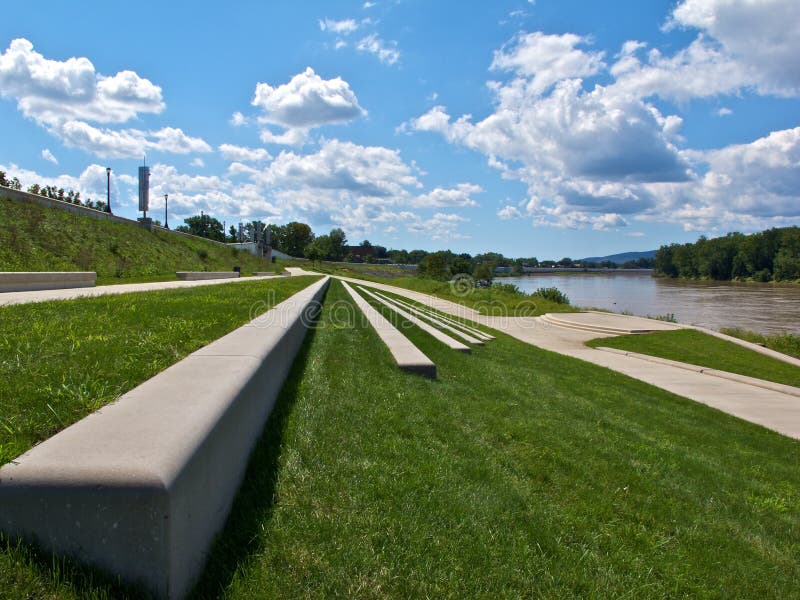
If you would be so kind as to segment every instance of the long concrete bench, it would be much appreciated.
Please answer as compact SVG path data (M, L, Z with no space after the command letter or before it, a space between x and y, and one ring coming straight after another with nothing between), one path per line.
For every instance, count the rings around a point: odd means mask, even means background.
M182 598L188 593L203 568L214 535L222 529L245 470L248 457L261 432L329 283L326 277L242 327L199 350L108 405L37 446L0 469L0 530L11 537L34 541L47 550L104 568L124 580L139 583L160 598Z
M374 294L394 306L403 309L416 316L430 323L436 327L444 330L470 344L484 346L484 341L450 325L447 323L419 310L413 306L403 302L391 298L375 291Z
M288 272L284 271L279 273L273 272L254 272L253 275L257 277L267 277L284 276L288 276L292 275Z
M41 290L94 287L96 280L96 272L0 272L0 292L34 291Z
M467 353L471 352L470 347L456 340L404 310L382 299L366 288L361 287L360 290L377 301L413 324L447 346L451 349Z
M434 363L406 337L345 282L340 281L344 287L370 324L387 347L392 355L398 367L402 370L424 376L432 379L436 379L436 367Z
M196 271L188 272L179 271L181 272L176 272L176 276L180 280L190 281L235 278L239 278L240 273L235 271L213 272Z

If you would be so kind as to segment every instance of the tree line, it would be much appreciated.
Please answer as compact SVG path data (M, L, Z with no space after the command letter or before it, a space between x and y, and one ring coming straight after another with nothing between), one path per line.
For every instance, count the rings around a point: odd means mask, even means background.
M696 243L676 244L661 246L655 255L655 275L676 278L722 280L749 280L762 282L777 281L800 281L800 227L795 227L774 228L750 235L734 232L722 237L711 239L701 236Z
M35 183L27 188L26 192L48 198L102 211L107 211L107 203L103 201L94 202L90 199L82 200L80 193L53 186L45 186ZM0 171L0 186L6 187L15 190L22 191L22 185L16 176L8 180L5 172Z

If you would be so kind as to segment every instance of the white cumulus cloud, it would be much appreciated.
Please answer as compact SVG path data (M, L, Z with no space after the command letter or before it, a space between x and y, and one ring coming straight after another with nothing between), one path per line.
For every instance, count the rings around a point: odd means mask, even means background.
M417 207L473 207L478 205L476 201L471 197L484 191L480 186L469 183L462 183L453 188L444 188L438 187L427 193L418 196L412 200L411 205Z
M127 121L142 113L159 113L164 109L161 88L130 70L122 71L112 76L98 74L88 57L70 58L64 61L50 60L34 50L33 44L25 39L14 39L0 58L0 96L16 100L19 110L26 116L44 125L55 125L77 119L105 123L119 123Z
M674 9L669 26L681 26L699 29L719 42L723 50L752 75L753 83L764 93L795 96L800 94L800 61L796 60L800 53L800 4L795 0L683 0Z
M265 124L277 125L287 130L282 134L276 134L266 128L262 133L262 140L271 143L303 143L309 129L328 124L346 123L366 114L348 83L339 77L327 80L320 77L309 67L305 71L294 76L288 83L273 87L266 83L257 84L252 104L263 111L258 120Z
M241 162L262 162L270 160L272 157L266 149L260 148L251 148L238 146L230 144L223 144L218 147L219 151L226 160Z
M534 90L542 92L555 83L564 79L586 77L596 74L604 67L603 52L587 52L577 48L576 45L588 43L586 39L573 34L549 35L539 32L519 35L501 50L495 52L491 68L497 70L511 70L522 76L530 78L529 86Z

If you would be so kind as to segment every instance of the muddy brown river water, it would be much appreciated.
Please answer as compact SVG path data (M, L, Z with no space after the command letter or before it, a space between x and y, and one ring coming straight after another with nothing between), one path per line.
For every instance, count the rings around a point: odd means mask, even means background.
M619 312L627 312L641 316L653 316L674 314L678 322L701 325L715 329L737 327L761 333L789 333L800 334L800 285L690 281L655 278L646 273L624 274L572 274L560 275L538 274L523 277L499 278L494 281L514 284L527 293L543 287L556 287L567 294L572 304L581 307L593 307Z

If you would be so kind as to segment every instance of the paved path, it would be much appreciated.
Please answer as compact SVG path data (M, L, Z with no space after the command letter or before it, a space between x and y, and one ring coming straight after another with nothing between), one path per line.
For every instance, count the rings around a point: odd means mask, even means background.
M87 288L80 288L0 293L0 306L18 304L40 302L54 300L64 300L77 298L160 290L193 287L251 281L266 279L273 279L273 277L246 277L237 278L191 281L172 281L110 285ZM319 273L309 273L307 274L319 276Z
M444 312L468 318L535 346L605 367L773 430L800 440L800 397L742 382L734 381L665 364L658 363L631 356L598 350L584 346L588 340L622 334L629 331L677 329L684 326L646 319L608 313L572 313L555 315L555 322L541 317L495 317L480 315L459 305L393 286L360 281L362 285L370 286L423 302ZM589 331L592 325L609 332Z

